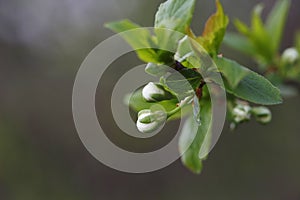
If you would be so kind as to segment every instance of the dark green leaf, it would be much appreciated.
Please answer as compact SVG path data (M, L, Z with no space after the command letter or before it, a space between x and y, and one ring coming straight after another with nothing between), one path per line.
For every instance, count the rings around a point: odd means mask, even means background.
M257 104L266 105L272 105L282 103L282 99L280 94L280 90L274 86L266 79L262 76L250 70L248 75L242 79L236 88L233 88L228 85L226 88L229 93L231 93L237 97Z
M216 57L215 60L214 60L219 70L227 80L231 87L233 88L237 87L237 86L240 82L249 72L249 70L236 62L235 61L224 58L220 58Z

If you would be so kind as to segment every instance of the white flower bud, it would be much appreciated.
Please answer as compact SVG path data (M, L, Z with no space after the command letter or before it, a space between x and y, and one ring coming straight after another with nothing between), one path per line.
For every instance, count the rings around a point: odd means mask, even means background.
M272 117L271 111L268 108L264 107L256 107L251 109L252 112L255 116L257 121L263 124L269 123L271 121Z
M296 62L299 58L299 53L296 48L292 48L294 47L290 48L289 48L284 51L282 55L282 61L285 63L292 64Z
M145 109L147 110L141 110L138 114L138 119L136 125L138 130L143 133L150 133L155 131L162 127L165 123L167 118L167 114L163 111L162 110L152 111L149 109Z
M239 104L233 109L232 113L234 118L234 122L237 123L239 123L245 121L250 120L251 116L250 110L251 112L251 107L247 105L243 105Z
M143 88L142 93L143 98L147 101L160 101L164 100L171 99L172 95L164 89L162 85L156 84L152 82L150 82Z

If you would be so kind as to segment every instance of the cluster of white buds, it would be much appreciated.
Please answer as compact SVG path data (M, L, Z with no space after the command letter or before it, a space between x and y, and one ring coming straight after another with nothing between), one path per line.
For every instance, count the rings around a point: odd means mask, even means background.
M232 110L233 118L233 119L235 123L239 123L250 120L251 116L251 107L249 105L245 105L239 104Z
M281 58L283 63L289 64L293 64L297 61L298 61L300 57L299 54L299 53L296 48L292 47L291 48L287 48L282 54L282 57Z
M166 91L162 85L151 82L150 82L143 88L142 93L142 95L145 100L151 102L155 102L165 100L172 99L173 96L172 95L170 92Z
M167 114L163 111L162 110L152 111L149 109L144 109L146 110L141 110L138 114L138 119L136 125L138 130L143 133L150 133L161 128L165 123L167 118Z
M248 121L251 119L251 115L254 115L256 121L262 124L266 124L270 122L272 118L272 116L271 111L267 108L262 106L258 107L250 107L249 105L245 104L239 104L232 110L233 122L231 125L231 129L235 129L237 124L247 121Z

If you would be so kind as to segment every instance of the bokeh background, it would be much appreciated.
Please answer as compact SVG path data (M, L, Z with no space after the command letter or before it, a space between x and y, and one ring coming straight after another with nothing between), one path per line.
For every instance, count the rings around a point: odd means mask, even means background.
M168 199L172 200L187 199L246 199L275 199L300 200L300 194L300 96L286 99L284 104L272 107L274 117L271 125L263 126L253 122L240 126L237 131L231 132L225 128L217 144L204 164L204 171L199 175L194 175L181 165L180 160L159 171L143 174L128 174L116 171L105 166L93 158L83 146L76 132L72 117L71 99L73 82L80 65L86 56L97 44L113 34L102 26L106 22L123 18L128 18L144 26L152 26L155 12L162 0L141 1L134 0L0 0L0 199L7 200L71 199L76 200L99 199L146 199ZM130 54L112 64L106 75L106 83L97 96L97 110L100 115L107 116L104 123L111 132L114 139L115 130L115 125L108 110L111 87L124 70L128 69L139 62L134 54ZM264 2L266 7L264 15L276 1L272 0L222 0L225 10L231 19L238 18L249 23L250 9L259 2ZM300 1L293 0L284 35L282 49L292 45L295 31L300 28ZM215 9L213 0L198 0L192 27L200 34L205 20ZM248 66L255 66L250 59L223 47L222 53ZM234 30L231 23L229 29Z

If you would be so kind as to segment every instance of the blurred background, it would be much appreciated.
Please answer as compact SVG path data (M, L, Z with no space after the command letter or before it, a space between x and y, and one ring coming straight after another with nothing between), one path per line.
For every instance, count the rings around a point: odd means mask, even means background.
M284 104L272 107L274 119L270 125L263 126L253 122L240 126L236 132L229 132L227 124L220 139L204 164L204 171L199 175L194 175L183 167L180 160L159 171L143 174L129 174L116 171L105 166L91 156L81 142L75 129L72 116L72 88L76 73L87 54L99 43L114 34L103 27L104 22L128 18L144 26L152 26L155 12L162 0L141 1L137 0L12 0L8 1L0 0L0 200L69 199L75 200L100 199L168 199L172 200L187 199L252 199L277 199L300 200L300 122L299 124L300 96L286 99ZM112 64L105 76L106 81L97 97L97 110L99 115L108 116L103 123L113 133L117 133L109 108L111 87L122 73L139 62L134 54L128 54ZM260 1L266 5L265 15L270 9L276 0L221 0L230 19L238 18L249 23L251 8ZM293 44L295 31L300 28L300 1L293 0L284 35L282 49L289 47ZM198 0L192 26L196 33L200 34L206 19L215 10L214 1ZM222 53L247 66L256 66L249 59L224 47ZM117 136L111 135L112 140L118 140ZM234 30L231 23L229 29Z

